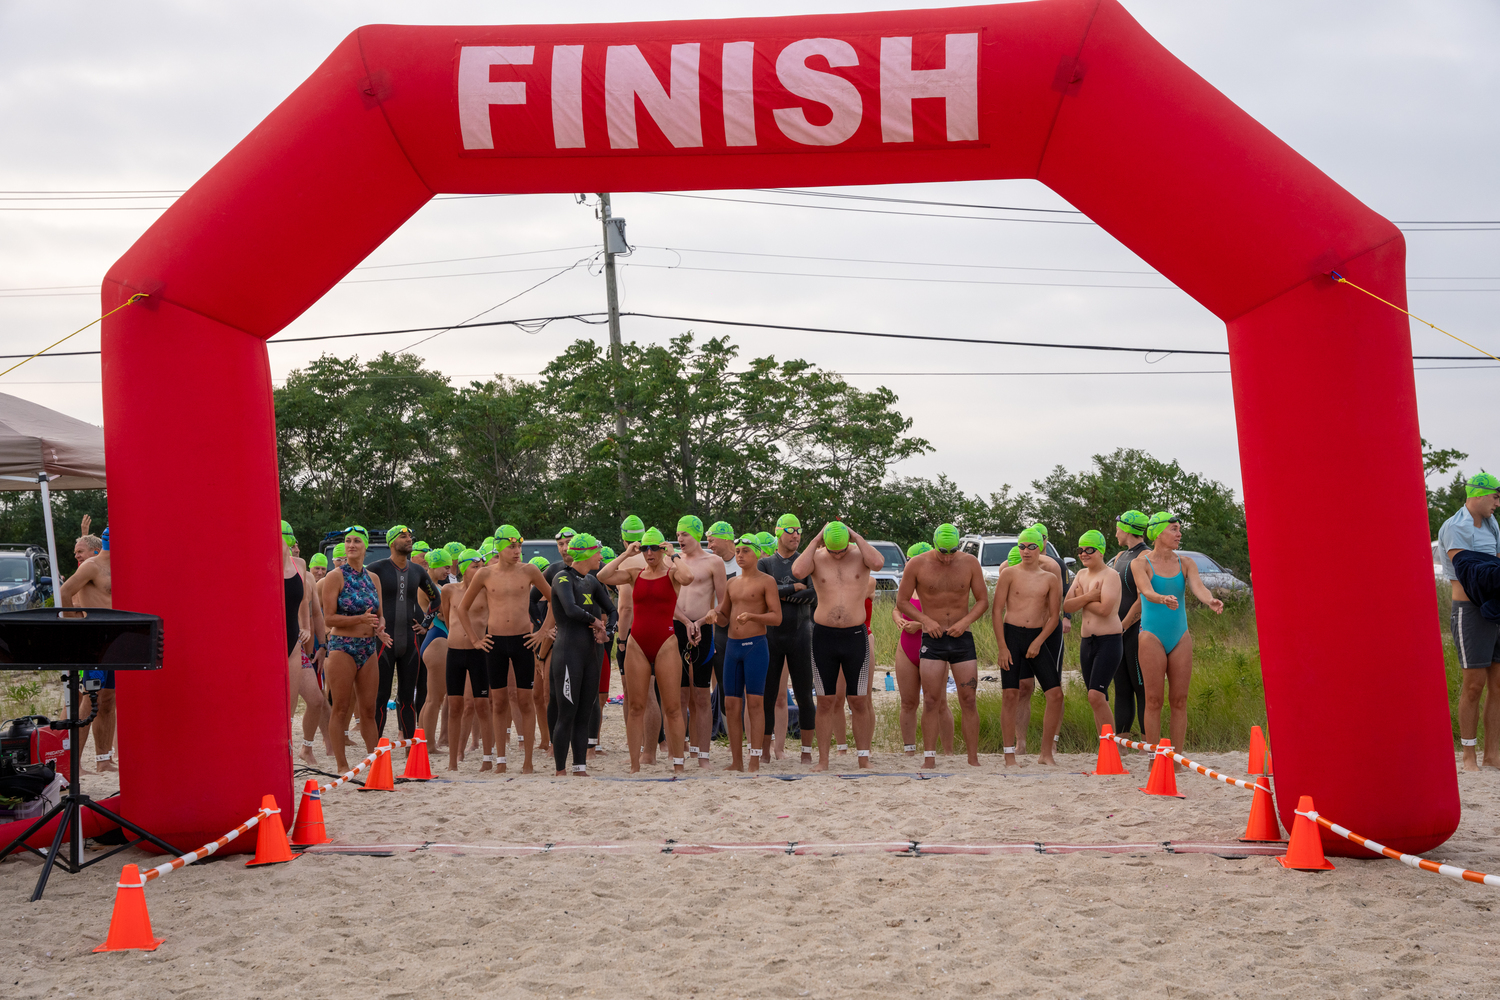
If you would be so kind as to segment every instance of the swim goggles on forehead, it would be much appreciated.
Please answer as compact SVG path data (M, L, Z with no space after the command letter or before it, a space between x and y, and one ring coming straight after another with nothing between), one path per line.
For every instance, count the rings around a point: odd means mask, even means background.
M368 532L364 526L354 525L343 530L346 537L352 534L358 535L363 539L368 539Z

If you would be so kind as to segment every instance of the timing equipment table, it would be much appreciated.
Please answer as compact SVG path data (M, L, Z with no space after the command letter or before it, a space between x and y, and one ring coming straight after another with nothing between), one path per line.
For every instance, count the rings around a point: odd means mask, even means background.
M20 846L43 858L44 864L31 901L40 900L54 864L73 874L146 840L173 856L182 854L177 848L82 794L77 733L97 716L99 680L84 681L91 704L91 715L82 721L73 718L83 672L101 670L124 671L161 669L164 632L160 616L108 609L82 608L62 610L46 608L0 614L0 670L62 671L68 685L68 719L51 722L52 728L70 730L69 787L67 795L0 851L0 862ZM86 862L83 858L82 810L88 809L138 837ZM25 842L55 817L60 817L50 850L43 852ZM65 837L71 845L65 857L60 854Z

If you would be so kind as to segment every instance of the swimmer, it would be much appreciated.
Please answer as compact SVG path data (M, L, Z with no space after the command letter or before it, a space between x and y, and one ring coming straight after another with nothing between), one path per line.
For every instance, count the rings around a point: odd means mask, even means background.
M1114 730L1121 735L1144 730L1145 691L1139 660L1139 646L1141 603L1130 566L1134 559L1149 549L1144 539L1148 524L1148 516L1139 510L1128 510L1117 517L1115 534L1122 551L1117 554L1111 564L1121 578L1121 598L1118 613L1122 626L1122 661L1115 677Z
M1144 735L1147 742L1156 742L1161 734L1161 714L1166 694L1171 711L1170 736L1174 748L1183 748L1187 723L1187 706L1192 670L1193 641L1187 626L1185 599L1187 589L1219 615L1224 603L1213 596L1202 582L1195 561L1177 556L1182 537L1181 520L1171 512L1157 512L1149 519L1146 536L1152 550L1130 563L1142 604L1139 654L1145 689Z
M1082 565L1063 603L1063 613L1081 612L1080 668L1088 699L1094 715L1096 732L1113 721L1106 694L1123 657L1122 625L1118 616L1121 581L1118 573L1104 563L1105 537L1098 530L1088 530L1079 539L1079 558Z
M1025 754L1028 733L1032 712L1032 705L1035 683L1032 678L1026 677L1021 680L1016 707L1017 743L1018 753ZM1046 637L1041 656L1053 662L1060 678L1064 654L1064 635L1071 630L1071 618L1063 614L1059 628ZM1057 574L1063 590L1067 588L1066 577L1062 564L1047 553L1048 533L1045 524L1037 523L1031 526L1042 536L1041 559L1043 567ZM1011 553L1018 563L1019 555L1014 547Z
M765 634L767 628L781 623L781 603L774 579L757 568L758 551L753 536L745 535L734 543L738 574L728 581L723 599L709 617L712 623L726 622L727 642L724 665L724 708L732 757L728 770L744 771L742 743L746 708L750 719L760 722L764 717L762 700L769 655ZM758 772L763 752L761 725L751 725L749 735L751 748L749 772Z
M107 527L101 539L87 533L91 518L85 514L82 527L84 533L75 544L74 554L79 563L77 571L62 583L56 603L63 607L85 607L112 608L112 570ZM101 680L97 712L92 722L80 730L76 745L84 747L91 733L94 738L96 773L118 770L113 758L113 742L116 724L115 689L115 671L86 671L87 678ZM75 717L81 719L87 716L81 711L81 703L75 706Z
M775 547L758 561L758 568L776 581L782 606L782 622L766 631L770 661L763 699L766 742L762 746L779 760L788 726L787 689L789 680L793 688L799 713L800 761L805 764L812 763L812 752L816 738L817 707L812 656L812 628L818 595L807 577L793 572L802 538L800 519L788 512L778 519L775 537L761 531L757 536L764 550L768 542Z
M341 548L345 549L345 564L330 572L318 589L329 630L326 684L332 696L332 733L339 734L346 731L357 704L367 754L373 752L380 734L376 721L375 698L379 679L377 661L381 646L390 645L390 636L386 634L379 582L363 565L369 535L361 525L348 528ZM334 753L339 773L348 770L344 739L334 738Z
M923 694L919 665L923 631L921 623L902 614L897 603L892 601L892 620L901 631L895 654L894 672L901 705L899 712L899 727L905 755L912 756L918 751L915 741L917 717ZM938 732L942 755L952 755L954 728L950 706L945 689L935 701L938 714ZM909 547L903 577L917 556L934 551L931 543L919 542ZM921 599L914 594L908 600L913 609L921 610Z
M282 520L284 594L289 682L289 715L295 719L296 702L300 696L305 704L302 745L298 757L307 764L316 768L319 763L313 752L314 738L320 725L324 729L325 749L331 748L332 742L326 722L327 707L317 661L318 645L326 643L327 631L318 602L313 599L314 587L310 575L299 567L294 555L295 541L290 524Z
M978 558L960 550L961 536L955 525L945 522L934 531L932 551L909 563L898 589L896 607L903 616L920 623L922 634L918 653L923 695L922 723L924 743L923 769L936 768L936 752L941 726L938 702L947 699L946 679L951 670L960 703L961 726L970 766L978 766L979 724L977 709L978 658L970 627L989 610L989 594ZM920 597L920 606L912 602L912 596Z
M1481 697L1487 691L1484 713L1485 727L1484 768L1500 768L1500 625L1480 614L1484 598L1468 594L1453 565L1453 559L1461 550L1500 557L1500 526L1494 514L1500 507L1500 480L1488 473L1479 473L1467 479L1465 503L1442 524L1438 533L1439 553L1444 579L1450 583L1450 630L1463 672L1458 703L1459 724L1463 766L1468 771L1479 770L1478 731Z
M818 696L834 693L840 674L844 677L851 714L859 767L869 768L874 719L870 696L870 654L862 607L871 572L879 570L885 561L879 551L841 521L831 521L819 532L817 539L796 558L790 572L793 578L809 578L819 597L813 616L812 658ZM828 770L832 721L819 714L816 721L819 762L812 770Z
M437 749L442 743L439 727L446 705L446 668L448 643L450 635L446 619L443 614L441 592L449 581L452 560L444 548L428 551L426 569L433 584L439 591L438 611L422 641L420 652L427 685L426 698L419 716L419 725L429 742L429 751ZM412 558L415 563L415 547Z
M431 550L429 543L422 541L416 541L413 545L411 556L411 561L426 570L430 569L428 558L429 553Z
M713 641L712 628L704 635L702 625L721 600L725 589L725 570L721 559L701 546L704 530L703 521L694 515L683 515L677 524L677 539L681 552L680 561L693 572L694 582L679 589L674 625L683 659L681 694L689 728L688 752L697 756L700 767L708 767L713 725L709 709L709 696L712 679Z
M346 542L339 542L334 547L332 551L332 569L338 569L347 564Z
M320 583L323 578L327 575L328 569L328 557L324 554L319 552L313 554L308 561L309 571L313 578L315 583Z
M427 690L422 674L421 643L432 618L436 616L441 595L425 569L410 560L414 539L411 529L399 523L386 531L386 542L391 554L368 565L368 571L380 581L386 632L393 641L381 652L376 708L376 722L383 736L387 709L394 683L399 735L403 739L413 739L417 725L417 714L425 702Z
M634 611L631 635L627 639L625 675L627 744L631 760L631 773L639 772L641 755L648 740L654 742L656 733L646 727L646 705L653 674L659 687L666 738L674 772L683 772L685 729L680 700L681 657L673 624L680 590L694 582L694 573L682 560L670 561L665 554L664 537L657 528L646 530L639 542L630 542L623 553L600 570L598 579L606 585L630 585ZM636 556L644 556L644 568L626 568Z
M557 777L564 776L570 747L573 755L573 777L587 777L588 703L596 697L601 657L597 646L609 644L617 625L617 611L603 582L589 572L599 568L602 545L591 535L585 533L572 535L568 548L572 563L555 574L552 584L553 609L557 626L557 636L551 658L551 699L557 719L551 736Z
M459 581L444 587L442 610L450 626L444 673L449 720L449 771L456 771L466 748L468 714L474 712L474 727L480 737L482 753L481 774L494 768L494 737L489 703L490 687L485 652L475 637L483 637L488 615L488 594L485 588L475 584L483 564L478 550L467 549L458 557Z
M1043 565L1041 558L1044 539L1033 527L1022 531L1016 547L1020 552L1020 563L1002 568L996 587L992 615L1002 679L1002 747L1006 766L1015 765L1017 748L1015 743L1020 683L1023 678L1034 678L1044 691L1046 700L1039 763L1053 765L1054 737L1057 733L1064 713L1060 674L1052 658L1042 655L1048 635L1059 626L1062 591L1060 578Z

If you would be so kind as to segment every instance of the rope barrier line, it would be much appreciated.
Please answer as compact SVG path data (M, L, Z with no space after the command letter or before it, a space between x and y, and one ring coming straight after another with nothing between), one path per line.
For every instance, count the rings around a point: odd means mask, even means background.
M1132 741L1123 738L1111 733L1110 738L1120 745L1139 750L1149 752L1154 754L1157 749L1156 744L1151 744Z
M139 885L143 886L148 882L180 868L206 858L258 825L261 820L272 814L273 810L262 808L254 816L230 832L194 851L144 872ZM122 887L134 887L118 883Z
M1326 829L1369 850L1379 853L1390 859L1397 860L1409 867L1439 874L1461 881L1466 881L1500 888L1500 877L1428 860L1394 850L1330 821L1315 810L1305 812L1295 809L1296 815L1309 819Z
M1252 792L1256 789L1256 782L1229 777L1195 762L1174 751L1169 755L1174 762L1179 763L1200 774ZM1140 750L1157 753L1157 745L1135 742L1111 734L1110 738L1121 745Z
M305 853L333 855L431 852L453 856L474 855L522 858L569 852L605 855L643 855L698 856L737 852L802 856L881 853L913 858L964 855L976 856L1057 855L1081 853L1116 854L1211 854L1227 857L1273 856L1285 853L1284 845L1174 841L1084 844L1036 842L1000 843L929 843L918 841L801 842L797 841L749 842L692 842L671 840L609 843L460 844L443 842L416 844L327 844L305 847Z
M149 297L149 293L135 293L125 302L82 327L57 341L20 361L0 373L0 378L64 342L77 334L81 333L129 305Z
M1470 348L1495 360L1500 361L1500 357L1485 350L1449 332L1395 304L1352 282L1336 271L1329 271L1328 276L1337 283L1346 285L1371 297L1382 303L1403 313L1411 319L1415 320L1449 337Z
M318 786L318 792L328 791L352 780L356 775L376 761L380 754L399 748L413 746L419 742L425 743L426 739L420 740L413 738L390 743L387 747L379 747L368 755L358 764L334 780Z

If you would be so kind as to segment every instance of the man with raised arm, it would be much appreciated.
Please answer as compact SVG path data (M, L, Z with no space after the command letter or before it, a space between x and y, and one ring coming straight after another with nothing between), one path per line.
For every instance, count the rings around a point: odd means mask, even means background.
M75 545L74 555L79 561L78 570L61 584L56 604L62 607L112 608L112 577L109 544L109 529L98 539L88 533L90 517L86 514L83 520L83 534ZM114 671L86 671L86 677L102 680L97 715L92 723L79 731L76 745L81 751L92 732L96 753L96 770L101 773L116 770L112 749L116 722ZM76 717L86 717L86 711Z
M790 571L794 577L810 577L819 597L813 618L812 657L817 695L833 695L842 673L851 712L859 767L868 769L874 720L870 696L871 667L864 604L871 572L881 569L884 557L858 534L838 520L827 523L816 540L797 557ZM816 718L819 761L812 770L824 771L828 769L833 720L826 712Z
M1041 655L1049 635L1059 624L1062 595L1061 579L1042 563L1043 536L1032 527L1021 532L1017 546L1021 555L1020 563L1002 568L996 587L992 615L1002 679L1002 743L1007 767L1015 764L1016 707L1022 678L1034 678L1044 691L1046 699L1039 764L1056 764L1053 755L1054 739L1062 719L1063 705L1060 672L1051 657Z
M711 627L705 632L702 627L724 596L726 581L723 559L701 546L704 530L703 521L695 515L683 515L677 526L677 540L681 550L681 561L694 573L694 581L679 590L674 625L683 662L681 689L687 712L689 754L696 751L700 767L708 766L713 727L710 709L710 690L713 677L713 633Z
M989 595L978 558L959 550L961 535L955 526L946 522L934 532L934 551L921 554L907 564L897 596L897 612L922 625L919 669L923 691L924 768L935 768L941 702L946 700L946 677L951 669L960 701L961 723L970 766L978 766L979 724L976 701L978 676L977 657L971 626L989 609ZM911 603L914 593L922 603L920 609Z

